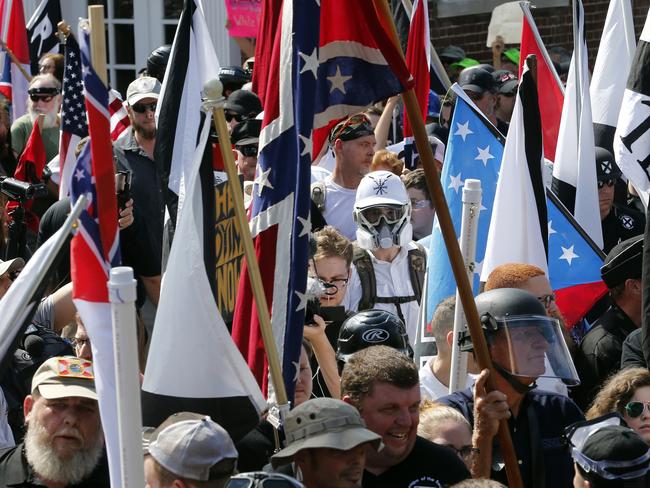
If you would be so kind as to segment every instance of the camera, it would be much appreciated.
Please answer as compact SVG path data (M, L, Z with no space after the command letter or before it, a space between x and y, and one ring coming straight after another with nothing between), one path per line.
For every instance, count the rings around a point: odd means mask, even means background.
M36 198L44 197L48 195L48 190L44 183L39 183L33 184L9 177L0 178L0 191L10 199L8 200L23 202Z

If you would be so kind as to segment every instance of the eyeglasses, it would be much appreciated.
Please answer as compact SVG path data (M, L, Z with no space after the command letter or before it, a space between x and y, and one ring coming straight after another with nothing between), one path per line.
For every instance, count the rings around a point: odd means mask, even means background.
M646 407L650 413L650 402L641 402L636 401L632 402L629 402L625 407L626 412L629 417L634 418L640 417L643 413Z
M250 145L236 146L236 148L243 156L248 157L256 157L258 154L258 146L254 144Z
M469 460L476 455L480 454L480 449L470 446L464 446L459 449L452 445L446 444L441 444L453 450L464 460Z
M332 296L337 294L340 289L346 286L349 281L349 278L342 278L332 279L331 281L327 281L321 278L322 277L317 277L317 278L324 288L324 295L328 296Z
M555 302L556 298L555 293L550 293L552 294L548 294L537 297L540 302L546 307L544 308L549 308L553 302Z
M225 486L225 488L304 488L304 485L295 479L280 473L251 472L249 473L242 473L232 476Z
M234 113L230 112L225 112L224 114L227 122L231 122L234 118L236 122L241 122L244 120L244 116L241 114Z
M602 181L598 181L598 189L602 189L605 185L609 187L613 187L615 184L616 180L614 179L607 179L609 180Z
M34 102L42 101L46 103L50 102L54 97L54 95L46 95L34 94L30 94L29 96L31 101Z
M386 222L388 224L395 224L401 220L405 213L405 206L374 206L376 207L371 207L361 210L360 212L369 225L375 226L379 224L382 217Z
M131 106L134 111L138 113L144 113L148 110L155 112L157 107L157 103L153 103L145 104L135 103L137 104L131 105Z
M431 200L426 199L420 200L411 199L411 205L413 209L417 209L428 208L431 206Z
M80 338L72 338L71 341L72 345L77 348L81 349L82 348L86 345L90 345L90 339L88 338L84 339Z

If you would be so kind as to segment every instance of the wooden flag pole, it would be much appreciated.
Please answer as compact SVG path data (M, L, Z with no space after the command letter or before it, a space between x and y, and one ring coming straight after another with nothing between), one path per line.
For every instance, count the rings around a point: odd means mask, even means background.
M90 30L91 54L91 59L94 70L105 85L108 86L106 55L105 33L104 14L104 9L103 5L93 5L88 7L89 24Z
M10 48L6 44L4 41L0 40L0 47L7 52L10 57L12 61L18 68L28 82L31 82L32 78L30 74L28 73Z
M491 371L485 387L487 391L494 390L492 378L496 375L492 362L478 314L472 291L449 211L435 166L432 152L416 96L412 88L402 94L409 120L411 124L419 155L423 163L428 188L432 198L449 258L468 325L474 351L479 367ZM523 488L523 484L518 466L518 462L506 420L500 420L498 435L510 488ZM377 13L385 26L389 28L389 34L393 43L404 59L399 42L393 20L390 14L386 0L373 0Z
M207 104L212 110L214 124L217 131L220 143L219 144L227 175L228 183L233 199L236 221L239 227L249 277L253 291L264 346L268 360L270 375L278 406L282 412L282 407L288 405L288 399L282 374L282 370L272 329L268 306L248 221L246 215L242 189L240 185L223 108L222 84L217 80L213 80L206 83L204 93L207 98Z
M69 25L64 19L58 23L57 26L57 35L59 39L59 43L61 44L65 44L68 35L70 34L71 30Z

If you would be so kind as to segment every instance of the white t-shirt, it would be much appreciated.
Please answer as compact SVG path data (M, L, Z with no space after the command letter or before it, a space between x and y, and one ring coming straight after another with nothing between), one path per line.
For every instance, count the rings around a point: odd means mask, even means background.
M324 168L317 166L311 166L311 182L312 184L316 182L324 180L326 178L331 175L331 172Z
M433 374L432 367L435 357L432 357L420 368L419 373L421 397L423 399L435 400L449 394L449 388L439 381L437 377ZM469 374L467 376L465 387L472 387L477 376Z
M333 182L332 177L330 176L323 180L326 189L325 206L325 211L323 216L328 224L336 228L345 236L352 241L356 241L356 234L357 226L353 219L353 213L356 194L356 189L352 189L344 188Z
M376 293L378 297L401 297L415 295L411 284L408 255L408 251L417 247L416 243L412 242L406 246L402 246L399 252L392 262L383 261L376 259L371 251L369 252L374 269L377 289ZM362 297L362 287L356 267L352 264L351 276L342 305L347 310L357 311L359 303ZM416 299L400 305L404 317L406 329L409 338L410 344L415 344L420 306ZM398 315L395 304L389 303L376 303L374 308L388 311Z

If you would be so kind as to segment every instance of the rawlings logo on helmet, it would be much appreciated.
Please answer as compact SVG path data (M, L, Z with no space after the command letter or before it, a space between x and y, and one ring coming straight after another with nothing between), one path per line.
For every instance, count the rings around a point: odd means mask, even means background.
M384 329L373 328L366 331L362 334L362 340L368 343L381 343L386 342L389 338L389 332Z

